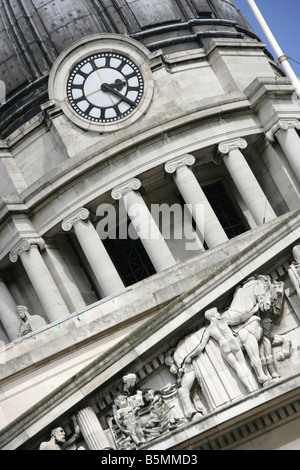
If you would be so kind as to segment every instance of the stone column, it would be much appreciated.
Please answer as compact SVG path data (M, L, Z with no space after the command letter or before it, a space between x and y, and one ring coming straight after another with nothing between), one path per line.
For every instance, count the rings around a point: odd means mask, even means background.
M119 200L123 203L127 213L131 220L132 224L144 247L153 265L157 272L160 272L177 264L155 221L145 203L139 191L141 187L141 182L137 179L133 179L115 188L112 192L112 198L115 200Z
M191 210L191 213L197 226L197 227L201 234L201 241L205 240L209 248L213 248L229 240L216 215L207 199L190 166L194 165L196 159L191 155L185 155L168 162L165 166L165 170L168 174L172 174L175 182L185 202ZM203 206L203 211L197 210L197 207Z
M45 246L43 240L22 240L10 254L10 259L14 264L20 258L28 276L46 314L49 321L53 322L69 315L70 313L66 306L64 301L40 253L39 249Z
M219 145L219 151L223 158L225 164L236 186L244 200L254 219L257 225L261 225L276 218L276 215L266 197L240 149L244 149L248 146L246 140L242 139L237 139L230 141L224 142Z
M300 182L300 139L296 129L300 130L300 122L294 118L289 120L280 120L266 135L269 141L273 142L277 139L281 147L296 175Z
M103 450L111 448L111 447L96 415L94 411L91 407L83 409L77 414L77 419L81 432L88 447L88 450L95 451L99 450Z
M48 240L46 242L46 248L44 258L46 264L54 280L59 288L60 292L66 303L71 313L86 307L86 304L78 288L66 263L65 262L61 252L58 247L55 240Z
M21 320L18 315L16 308L16 304L8 289L4 278L0 277L0 319L7 335L10 341L14 341L18 336L19 328L21 324Z
M75 212L64 220L62 224L63 231L68 231L73 228L76 236L91 267L99 284L105 298L124 289L125 287L96 230L89 219L90 215L87 209L82 208Z

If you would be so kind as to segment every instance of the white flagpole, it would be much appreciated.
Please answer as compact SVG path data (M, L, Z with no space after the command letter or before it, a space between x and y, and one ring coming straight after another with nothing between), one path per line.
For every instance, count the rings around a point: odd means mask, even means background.
M276 56L277 61L281 64L283 68L294 87L297 93L298 97L300 97L300 83L298 78L294 72L288 61L288 56L284 54L282 50L276 40L269 27L257 6L254 0L247 0L249 6L263 31L271 46Z

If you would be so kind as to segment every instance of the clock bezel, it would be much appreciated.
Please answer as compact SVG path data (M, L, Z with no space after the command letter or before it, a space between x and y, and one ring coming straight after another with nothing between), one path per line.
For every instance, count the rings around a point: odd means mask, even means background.
M61 108L63 112L74 124L82 129L99 133L112 132L130 126L145 114L152 101L154 90L154 83L150 66L151 54L148 49L133 39L118 35L112 34L101 34L99 35L94 35L79 41L69 48L58 58L53 67L49 79L49 96L50 100L54 100ZM130 60L137 68L142 75L144 86L143 95L135 108L127 115L117 120L110 122L95 122L79 114L72 106L69 100L67 90L67 85L71 74L78 64L94 55L104 53L110 53L122 56Z
M67 93L68 99L73 109L82 117L93 123L102 124L108 124L115 123L124 119L134 112L134 111L141 101L144 93L144 81L143 76L138 66L129 58L120 53L110 52L99 52L79 62L71 73L67 82ZM97 72L99 74L99 78L96 76L100 83L101 75L101 67L97 70L95 67L97 61L103 59L110 65L102 68L115 70L119 77L127 78L123 71L127 63L131 69L138 82L136 93L135 105L121 112L122 101L113 95L110 95L111 105L104 107L97 106L97 104L91 102L88 97L83 91L86 83L91 76ZM89 64L92 68L92 71L86 76L81 85L74 83L75 78L82 73L82 68ZM77 104L81 102L86 102L89 106L90 112L94 110L99 110L99 117L87 113L81 109ZM118 62L121 61L124 65L123 69L119 70L111 65L114 59ZM109 109L113 109L116 114L113 118L113 116L105 118L104 115ZM82 97L74 98L74 89L82 90L83 94ZM134 88L128 83L126 94L122 93L126 99L128 93ZM124 101L125 105L126 107L126 101ZM115 99L116 103L113 103Z

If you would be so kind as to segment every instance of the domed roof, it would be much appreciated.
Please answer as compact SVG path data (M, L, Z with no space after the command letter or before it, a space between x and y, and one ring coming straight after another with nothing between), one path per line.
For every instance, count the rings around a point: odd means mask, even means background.
M99 33L113 33L126 35L139 41L153 51L161 49L168 53L176 51L201 47L204 38L215 36L240 38L246 35L254 35L248 23L231 0L167 0L0 0L0 80L4 81L6 86L6 103L0 107L0 139L4 138L41 110L40 105L48 100L47 87L49 73L54 62L61 52L74 42L87 36Z

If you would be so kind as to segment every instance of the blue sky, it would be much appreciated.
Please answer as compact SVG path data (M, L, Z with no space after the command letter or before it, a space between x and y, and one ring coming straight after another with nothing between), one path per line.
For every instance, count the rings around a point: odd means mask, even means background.
M254 0L263 15L278 43L285 55L286 54L300 63L300 0ZM247 0L233 0L238 8L239 8L246 17L257 35L265 42L267 41L249 6ZM289 62L297 76L300 77L300 65L291 60ZM268 44L268 49L274 56L274 52Z

